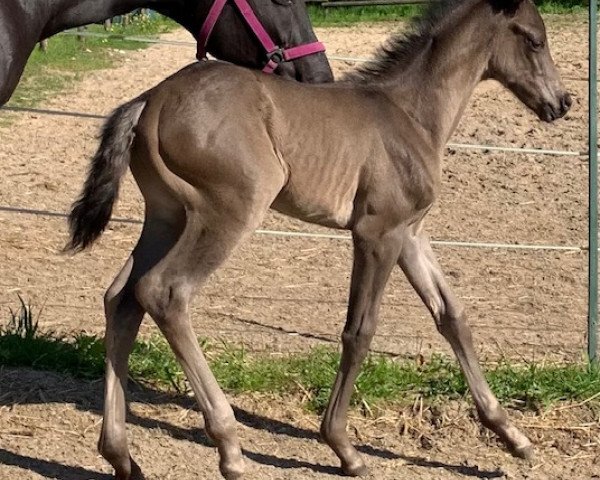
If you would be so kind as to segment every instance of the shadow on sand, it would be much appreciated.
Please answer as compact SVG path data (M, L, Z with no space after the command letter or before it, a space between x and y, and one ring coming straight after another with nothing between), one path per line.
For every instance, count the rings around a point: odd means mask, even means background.
M43 372L24 369L0 369L0 391L5 392L0 398L0 405L55 403L70 403L80 410L102 415L102 406L103 386L101 381L85 382L51 372ZM0 464L13 465L36 473L47 478L73 479L108 480L113 476L78 467L74 467L22 455L0 448ZM365 455L391 460L400 459L411 465L435 469L440 469L474 478L499 478L503 476L502 471L484 471L479 468L427 460L423 458L405 456L369 445L360 445L356 448ZM293 438L316 441L320 438L318 432L293 425L283 421L266 417L244 409L233 407L239 422L250 428ZM326 465L244 449L244 454L250 459L260 464L286 470L293 469L308 469L318 473L342 476L333 452L331 458L335 465ZM127 417L127 422L147 429L159 428L175 439L190 441L202 446L212 448L211 443L202 428L183 428L162 420L156 420L139 416L130 411ZM130 384L130 400L157 406L170 404L174 404L187 409L195 409L195 400L186 396L169 394L144 387L137 384Z

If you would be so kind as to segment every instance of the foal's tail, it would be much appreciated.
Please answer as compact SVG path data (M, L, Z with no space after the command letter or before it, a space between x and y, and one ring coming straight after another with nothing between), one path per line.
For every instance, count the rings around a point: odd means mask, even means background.
M147 94L143 95L117 108L111 115L103 127L100 146L92 160L82 193L73 205L68 219L70 238L64 249L65 252L79 252L90 246L102 234L110 219L115 201L117 200L121 179L126 172L130 162L130 147L135 135L134 130L147 100Z

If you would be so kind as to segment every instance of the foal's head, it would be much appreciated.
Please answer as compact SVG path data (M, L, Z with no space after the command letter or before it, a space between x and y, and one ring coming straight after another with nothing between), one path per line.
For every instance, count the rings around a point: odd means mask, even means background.
M492 56L485 77L496 79L513 92L521 101L535 112L541 120L550 122L565 115L572 103L570 95L566 92L550 53L544 23L532 0L491 0L495 8L501 16L500 30L495 39Z
M258 19L275 44L282 49L316 42L317 38L312 27L304 0L248 0ZM252 68L261 68L267 59L264 48L252 32L236 7L228 1L214 29L214 34L209 41L209 51L217 57L234 63ZM331 69L325 54L321 52L312 54L289 61L280 63L274 73L301 81L314 83L329 82L333 80Z

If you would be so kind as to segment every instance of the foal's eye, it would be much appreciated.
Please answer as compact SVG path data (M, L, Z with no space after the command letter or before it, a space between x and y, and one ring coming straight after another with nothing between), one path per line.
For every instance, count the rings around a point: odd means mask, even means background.
M286 6L290 6L293 4L293 0L272 0L273 2L278 4L281 5Z
M532 50L537 51L541 50L544 46L545 44L543 40L538 40L532 37L528 36L527 35L526 40L526 41L528 45Z

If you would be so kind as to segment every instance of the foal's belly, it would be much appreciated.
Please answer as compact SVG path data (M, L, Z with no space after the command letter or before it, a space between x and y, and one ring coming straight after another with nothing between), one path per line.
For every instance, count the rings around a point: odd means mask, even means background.
M292 173L287 184L277 197L271 206L275 210L292 217L308 222L333 228L344 229L349 228L353 212L357 180L349 179L339 179L342 181L328 181L326 176L318 174L312 175L307 178L294 178Z

